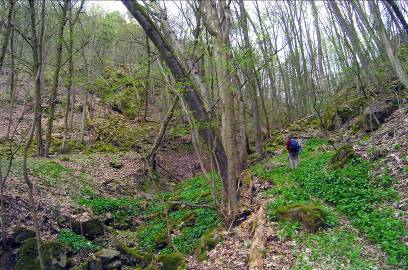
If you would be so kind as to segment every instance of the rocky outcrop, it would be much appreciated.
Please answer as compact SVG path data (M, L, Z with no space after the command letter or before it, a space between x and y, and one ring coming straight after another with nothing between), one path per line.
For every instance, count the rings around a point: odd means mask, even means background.
M388 118L394 111L398 109L398 104L396 100L378 100L373 103L364 110L363 115L363 128L368 132L375 130L385 122L386 118Z

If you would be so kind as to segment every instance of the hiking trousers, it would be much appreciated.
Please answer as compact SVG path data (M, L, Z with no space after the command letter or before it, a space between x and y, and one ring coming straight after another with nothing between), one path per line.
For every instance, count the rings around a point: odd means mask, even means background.
M297 152L293 152L295 153L289 153L288 158L290 165L292 169L296 169L298 166L298 159L299 153Z

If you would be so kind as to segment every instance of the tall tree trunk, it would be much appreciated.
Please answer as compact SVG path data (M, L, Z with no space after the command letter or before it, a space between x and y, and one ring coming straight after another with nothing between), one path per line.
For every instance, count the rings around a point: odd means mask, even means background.
M15 2L17 0L10 0L8 1L9 5L9 9L7 17L7 23L5 32L4 39L0 52L0 73L2 70L4 61L8 45L9 45L10 36L12 31L13 25L12 21L14 12L14 8Z
M382 43L387 55L390 62L395 71L398 78L407 90L408 88L408 78L399 60L388 36L384 25L382 21L380 12L379 8L376 3L370 1L369 4L371 13L373 14L373 22L374 27L379 33L381 37Z
M61 67L63 46L64 30L66 22L66 17L68 8L69 0L64 0L64 4L62 8L62 13L58 33L57 39L56 58L55 68L53 76L53 81L51 91L50 98L48 106L49 106L46 136L46 140L44 156L48 156L51 144L52 136L52 132L54 117L56 102L58 85L59 83L59 76Z
M40 232L40 228L36 211L36 207L34 202L33 191L33 185L28 175L27 161L28 155L28 151L32 141L36 127L37 129L38 119L41 116L39 112L41 109L41 88L40 81L41 65L38 58L38 47L36 29L36 17L35 0L29 0L30 7L31 11L30 13L31 23L31 39L33 50L33 67L35 87L34 110L34 114L32 122L27 139L26 140L23 151L23 161L22 168L23 176L24 180L27 185L28 189L28 194L32 217L36 234L37 249L39 257L40 266L42 270L45 270L45 264L42 252L42 242ZM43 0L42 5L42 14L44 17L45 0Z
M163 139L166 131L171 119L172 119L174 111L177 105L179 100L179 96L176 96L172 103L171 107L169 109L163 122L158 135L149 153L146 157L146 161L147 161L151 169L155 171L156 169L156 156Z
M191 111L195 121L199 123L209 123L209 118L201 100L195 91L194 85L190 83L191 81L187 72L183 67L179 59L175 56L174 51L169 43L164 38L162 34L143 7L135 1L130 1L122 0L124 4L147 34L159 52L162 58L166 63L170 70L176 82L176 83L185 90L180 93L184 101L188 106L189 111ZM214 131L212 125L201 125L197 126L200 137L203 139L204 143L212 142L214 145L214 156L217 166L217 168L222 180L224 189L227 189L228 175L227 167L228 163L227 158L223 147L220 140Z
M263 156L262 135L261 130L259 109L257 97L256 82L256 78L257 74L255 72L254 61L255 61L249 37L249 32L247 18L247 14L245 9L244 0L239 0L240 12L240 20L242 31L244 37L245 47L249 61L246 67L245 66L247 76L249 93L249 97L251 104L251 108L253 116L253 121L255 132L255 140L256 152L260 158Z
M147 64L147 73L145 82L145 86L144 106L143 121L146 122L147 120L148 107L149 99L149 95L151 83L150 81L151 67L151 51L149 39L147 35L146 36Z
M14 30L12 30L10 36L10 74L9 78L10 88L10 103L9 118L9 122L7 128L6 138L10 140L10 135L11 127L13 119L13 115L15 102L15 88L16 80L15 57L14 36ZM13 22L14 20L14 13L13 15Z
M371 68L370 64L358 38L357 34L354 28L349 25L341 13L336 1L327 1L337 19L341 28L343 32L349 39L352 45L354 50L356 50L356 54L357 54L361 64L363 66L364 70L367 75L368 79L373 83L375 87L379 90L379 83Z
M383 0L385 1L391 6L394 11L395 14L399 20L404 29L405 33L408 34L408 24L405 19L403 14L402 13L395 0Z
M63 139L60 151L61 153L65 153L66 146L68 139L68 133L70 129L69 124L69 118L71 106L71 97L73 74L74 69L73 56L73 25L72 11L72 7L70 4L69 13L69 39L67 48L68 60L68 80L66 90L67 92L65 101L64 122L64 130ZM71 0L69 0L69 1L71 5Z
M83 90L82 107L81 119L80 126L80 134L78 144L84 144L85 128L86 124L88 99L88 93L86 85L85 84L82 86ZM82 56L84 61L85 75L85 83L88 81L88 70L89 68L87 62L85 53L83 48L82 52Z

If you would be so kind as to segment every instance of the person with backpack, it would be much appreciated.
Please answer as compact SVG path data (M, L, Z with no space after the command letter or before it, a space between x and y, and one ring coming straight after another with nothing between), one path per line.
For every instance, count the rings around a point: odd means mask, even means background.
M288 157L289 162L292 169L296 169L298 166L298 157L301 150L301 147L295 136L289 135L288 142L287 140L286 147L287 149L289 154Z

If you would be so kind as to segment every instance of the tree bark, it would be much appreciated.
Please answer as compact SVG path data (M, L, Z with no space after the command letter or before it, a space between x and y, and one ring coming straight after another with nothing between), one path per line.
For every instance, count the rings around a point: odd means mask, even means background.
M164 38L162 34L143 7L135 1L130 1L122 0L124 4L140 25L149 37L159 52L162 58L166 63L170 70L176 82L180 89L180 95L188 106L194 117L194 121L197 123L207 123L207 125L199 125L198 127L199 134L205 143L209 142L209 141L214 143L214 150L216 163L218 164L218 171L222 180L225 189L228 177L227 166L227 158L220 140L213 129L212 125L208 125L209 119L206 111L201 100L197 94L196 90L189 77L187 72L183 67L179 60L175 55L174 51L168 42Z
M14 12L15 0L10 0L8 1L9 5L9 9L7 17L7 24L5 32L4 41L1 48L0 53L0 73L2 70L4 61L8 45L9 45L10 36L12 31L13 25L12 21Z
M55 68L53 76L53 80L50 98L48 106L49 106L46 136L46 140L44 156L48 156L51 144L52 136L52 132L55 110L56 100L57 96L57 92L59 81L59 76L61 67L63 46L64 30L66 22L66 17L68 8L69 0L64 0L64 4L62 8L62 13L58 33L57 39L56 58Z
M408 24L405 19L404 16L398 6L396 1L394 0L383 0L385 1L391 6L395 14L399 20L406 34L408 34Z
M245 47L249 61L245 69L247 76L248 81L249 97L251 104L251 108L253 117L253 121L255 132L255 140L256 152L260 158L263 156L262 135L261 130L259 109L257 97L256 82L256 78L257 74L255 72L254 61L255 61L250 41L248 31L249 33L247 18L246 10L245 9L244 0L239 0L240 14L240 20L242 31L244 37Z

